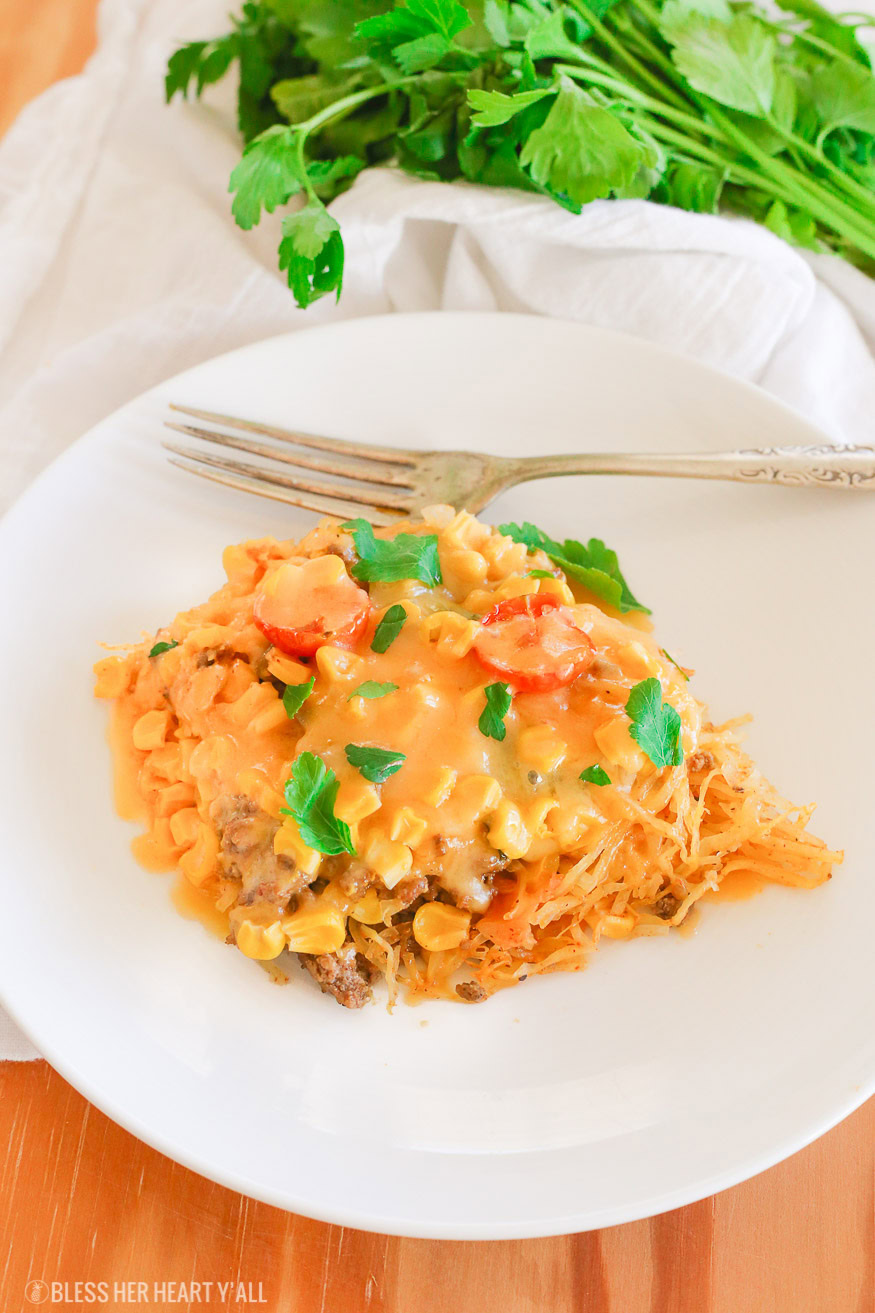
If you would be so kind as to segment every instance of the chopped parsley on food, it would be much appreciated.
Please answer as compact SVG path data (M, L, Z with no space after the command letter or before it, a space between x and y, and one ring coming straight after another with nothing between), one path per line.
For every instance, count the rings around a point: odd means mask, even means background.
M511 707L512 695L507 683L497 682L484 687L485 706L478 720L478 726L481 734L501 742L506 738L507 729L504 721Z
M293 719L299 712L307 699L313 691L315 684L315 675L301 684L291 684L286 686L282 696L283 706L289 719Z
M373 680L367 680L358 686L349 694L349 698L360 697L371 700L384 697L398 690L399 686L391 681L381 682Z
M362 518L343 524L352 534L359 559L350 571L355 579L365 582L395 582L405 580L418 580L432 587L442 582L436 535L414 535L400 532L389 539L378 539L371 524Z
M375 653L385 653L399 635L407 619L407 613L404 607L399 604L390 606L378 623L371 644L371 648Z
M358 770L365 779L372 783L381 784L400 769L406 759L405 754L377 747L353 744L346 744L345 754L349 763Z
M349 826L335 815L335 804L340 784L335 774L319 756L305 751L294 761L284 792L288 807L281 809L281 813L290 815L296 823L303 842L322 854L335 855L345 852L355 854Z
M150 650L148 654L150 658L160 655L179 646L178 640L171 640L169 641L162 641L156 642Z

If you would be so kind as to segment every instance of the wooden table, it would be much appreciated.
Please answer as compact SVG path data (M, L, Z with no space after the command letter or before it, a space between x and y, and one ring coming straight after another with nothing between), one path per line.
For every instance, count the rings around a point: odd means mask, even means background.
M66 1295L76 1299L75 1282L90 1282L158 1282L243 1282L267 1313L758 1313L872 1313L875 1308L875 1099L814 1145L751 1182L671 1214L599 1232L539 1241L471 1244L402 1240L324 1225L262 1205L208 1182L149 1149L94 1109L44 1063L0 1064L0 1142L6 1149L0 1176L0 1313L34 1308L25 1295L27 1281L67 1282ZM0 131L27 99L80 67L93 45L95 0L0 0ZM218 1296L215 1287L180 1302L96 1303L89 1307L113 1309L242 1309L253 1305ZM45 1308L72 1308L90 1305L46 1300Z

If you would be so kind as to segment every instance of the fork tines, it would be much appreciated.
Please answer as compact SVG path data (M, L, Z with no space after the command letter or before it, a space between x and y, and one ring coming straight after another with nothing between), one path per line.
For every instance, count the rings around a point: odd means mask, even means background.
M414 452L287 430L218 413L171 404L173 411L239 433L228 433L197 425L165 421L165 426L184 435L253 456L272 464L252 464L165 442L164 447L174 455L171 463L189 472L239 490L251 492L326 515L354 518L366 507L373 522L386 523L409 512L413 480L410 474L417 461ZM338 482L319 481L298 473L283 472L290 468L295 471L314 471L326 474ZM249 433L274 440L268 444L239 435Z

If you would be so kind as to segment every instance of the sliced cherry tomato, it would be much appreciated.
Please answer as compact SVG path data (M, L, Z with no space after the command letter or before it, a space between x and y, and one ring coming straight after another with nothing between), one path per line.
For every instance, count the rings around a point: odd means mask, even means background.
M325 644L346 647L352 646L367 624L370 609L368 594L350 578L341 559L333 554L308 560L302 564L288 562L280 566L262 582L254 604L254 622L269 641L289 655L308 656Z
M589 667L594 658L593 645L585 632L578 627L569 608L560 604L555 597L531 594L502 601L483 618L481 629L473 645L473 651L486 667L502 676L519 691L541 692L553 690L568 684Z

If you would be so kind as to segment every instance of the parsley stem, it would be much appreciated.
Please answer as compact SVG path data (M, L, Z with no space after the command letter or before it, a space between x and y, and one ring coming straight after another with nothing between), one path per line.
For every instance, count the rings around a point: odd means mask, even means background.
M669 93L672 99L682 107L685 103L672 86L666 86L631 53L600 20L594 12L581 0L569 0L572 6L592 29L596 36L606 45L644 81L660 92L663 96Z
M416 81L416 76L410 76L363 89L333 102L307 120L294 125L294 130L304 137L309 136L318 131L327 123L345 114L370 100Z

